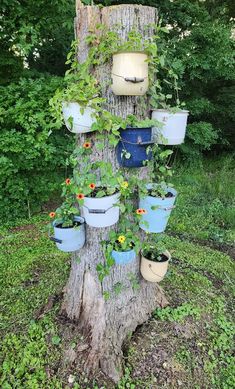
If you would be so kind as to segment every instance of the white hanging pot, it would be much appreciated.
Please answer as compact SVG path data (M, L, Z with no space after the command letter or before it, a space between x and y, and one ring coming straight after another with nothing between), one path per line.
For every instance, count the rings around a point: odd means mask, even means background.
M80 249L84 246L85 242L85 235L84 218L77 216L74 217L74 222L78 224L77 226L75 225L72 227L62 227L63 220L56 220L53 222L54 232L54 236L49 239L55 242L58 249L65 252L72 252Z
M144 279L150 282L158 282L162 281L164 277L167 272L169 261L171 258L171 254L167 251L166 250L163 254L164 256L162 261L160 262L153 261L146 258L142 255L141 256L141 260L140 271Z
M163 126L161 128L153 127L153 136L158 144L176 145L181 144L184 142L185 135L186 131L187 121L189 111L185 110L180 111L175 113L173 113L167 110L162 109L152 110L152 119L155 119L162 123Z
M116 193L112 195L100 198L85 197L83 206L81 208L81 213L85 220L88 225L92 227L97 227L99 228L111 226L118 222L119 218L119 207L115 205L119 202L120 193Z
M97 120L93 116L96 112L95 110L89 107L83 108L79 103L75 102L64 102L63 101L62 106L63 115L66 126L68 130L74 133L84 133L92 131L91 128L92 124ZM81 109L85 109L83 113L82 114Z
M139 96L143 95L147 92L148 88L148 63L147 61L148 55L142 52L121 52L113 55L112 79L112 83L111 88L115 95L122 95Z

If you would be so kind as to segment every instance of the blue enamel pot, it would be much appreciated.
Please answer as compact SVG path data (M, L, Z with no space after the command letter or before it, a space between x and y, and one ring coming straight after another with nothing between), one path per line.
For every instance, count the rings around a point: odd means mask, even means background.
M72 252L80 249L84 246L85 242L85 233L84 218L77 216L74 217L74 222L76 222L80 223L80 225L72 227L66 228L62 228L62 221L60 220L56 220L53 222L54 230L54 237L50 237L51 240L55 242L58 249L64 252Z
M144 167L144 161L152 159L152 153L148 147L155 143L151 140L152 138L152 127L142 128L128 127L124 130L120 129L120 134L121 138L117 145L116 150L117 159L120 166L129 168L140 167Z
M117 251L113 250L111 254L112 258L114 259L116 264L121 265L125 265L130 263L136 258L136 254L135 250L124 251L122 252Z
M160 233L165 231L171 212L174 207L174 205L177 194L176 190L172 188L167 188L168 192L172 193L173 197L167 197L163 199L160 197L147 196L139 200L139 207L144 209L148 212L141 216L140 228L147 232L152 233ZM151 187L151 183L147 187L149 190Z

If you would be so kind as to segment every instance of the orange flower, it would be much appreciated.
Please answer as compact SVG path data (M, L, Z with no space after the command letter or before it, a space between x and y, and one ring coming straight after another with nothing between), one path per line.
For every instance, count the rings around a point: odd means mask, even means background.
M83 200L84 198L84 194L82 193L78 193L76 196L78 200Z
M87 149L91 148L91 143L90 142L86 142L83 144L83 148Z
M90 183L92 184L89 184L89 188L93 190L95 189L96 185L94 183Z
M144 209L140 208L136 210L136 213L139 215L145 214L148 212Z
M50 212L49 215L50 218L54 218L55 216L55 212Z
M71 183L71 181L68 177L65 181L66 185L70 185Z

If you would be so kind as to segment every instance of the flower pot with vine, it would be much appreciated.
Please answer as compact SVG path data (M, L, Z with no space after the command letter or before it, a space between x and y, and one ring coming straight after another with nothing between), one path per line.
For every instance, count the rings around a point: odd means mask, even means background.
M65 124L68 130L74 133L85 133L90 132L92 131L91 126L92 128L92 124L96 122L96 118L95 117L96 113L95 109L93 109L89 107L85 107L80 104L77 102L63 102L62 105L63 116L64 118Z
M50 237L51 240L55 242L58 249L65 252L72 252L76 251L80 249L84 246L85 242L85 231L84 222L85 222L84 218L75 215L72 226L65 226L63 220L56 220L53 222L54 232L54 237Z
M142 96L147 92L149 83L148 78L148 58L147 54L143 52L133 51L126 51L113 54L112 78L112 82L111 89L115 95L136 96Z
M100 106L104 99L100 97L100 85L90 70L90 66L88 62L79 63L77 59L77 44L73 42L71 50L68 55L66 64L70 64L70 68L66 73L63 82L63 88L57 90L54 96L50 101L53 115L58 122L58 125L63 120L68 130L74 133L84 133L93 131L92 126L95 123L101 108Z
M141 257L140 270L141 274L146 281L153 282L158 282L162 281L166 274L168 269L168 265L171 258L171 254L167 250L163 250L156 245L148 245L147 243L147 247L142 248Z
M150 146L153 144L152 137L152 128L150 127L142 128L128 127L124 130L119 131L121 137L117 145L116 150L117 159L120 166L129 168L140 167L144 166L146 161L151 159L152 155Z
M84 218L80 216L78 208L74 205L76 200L73 192L74 190L74 184L72 179L67 178L62 185L63 189L62 195L64 198L62 205L54 212L50 212L49 215L53 222L49 224L49 236L51 232L51 227L53 227L54 232L54 236L50 236L50 240L54 241L58 249L65 252L72 252L80 249L84 246L85 242L85 233Z
M117 204L119 200L120 194L119 192L113 194L108 196L98 197L84 197L84 202L81 208L81 213L85 220L88 225L92 227L101 228L111 226L117 223L119 219L119 208ZM100 190L101 192L101 188L97 188Z
M138 242L137 238L134 237L132 232L127 232L117 233L111 230L110 235L110 240L108 243L106 250L106 254L108 253L114 260L116 265L125 265L131 263L136 257L136 253L138 249Z
M156 140L158 144L176 145L183 144L186 132L187 120L189 112L186 110L181 110L177 112L170 112L169 110L161 109L157 109L152 111L152 119L159 121L161 125L153 128L153 135Z
M151 160L152 155L151 151L151 147L154 143L152 140L152 125L153 121L149 119L142 120L138 120L134 115L128 115L125 122L126 124L126 129L119 129L120 139L116 147L116 153L118 162L120 166L129 168L136 167L143 167L147 161Z
M176 190L170 187L164 188L162 193L161 185L155 184L147 184L147 195L139 199L139 208L147 211L141 215L140 228L149 233L160 233L165 231L170 215L174 206L175 201L177 193Z

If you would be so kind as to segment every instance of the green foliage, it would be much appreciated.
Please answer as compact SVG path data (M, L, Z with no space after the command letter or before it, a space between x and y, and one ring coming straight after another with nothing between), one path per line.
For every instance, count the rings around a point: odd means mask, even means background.
M193 316L198 320L200 317L200 309L199 309L192 304L188 303L184 303L176 308L167 307L163 309L159 309L159 308L154 311L154 317L159 319L162 320L167 320L171 321L182 322L185 318L189 316Z
M6 87L0 87L0 123L1 127L0 140L0 145L2 153L0 159L1 168L0 177L0 183L1 187L0 196L1 201L0 210L1 216L8 219L29 215L39 207L42 202L47 200L58 187L58 181L64 169L66 153L71 149L71 144L69 134L65 136L63 130L57 130L57 126L53 122L49 107L48 101L60 83L60 79L56 77L43 76L37 79L29 78L22 78L18 83L12 84Z
M15 0L3 0L1 4L1 13L2 27L0 33L0 46L2 55L0 65L0 84L9 82L20 77L22 70L23 61L32 69L42 72L48 72L52 74L62 75L65 70L65 61L67 52L74 34L73 27L73 19L75 15L75 5L73 0L66 1L61 0L51 3L45 0L40 0L36 2L32 2L29 0L24 1L24 6L19 2Z

